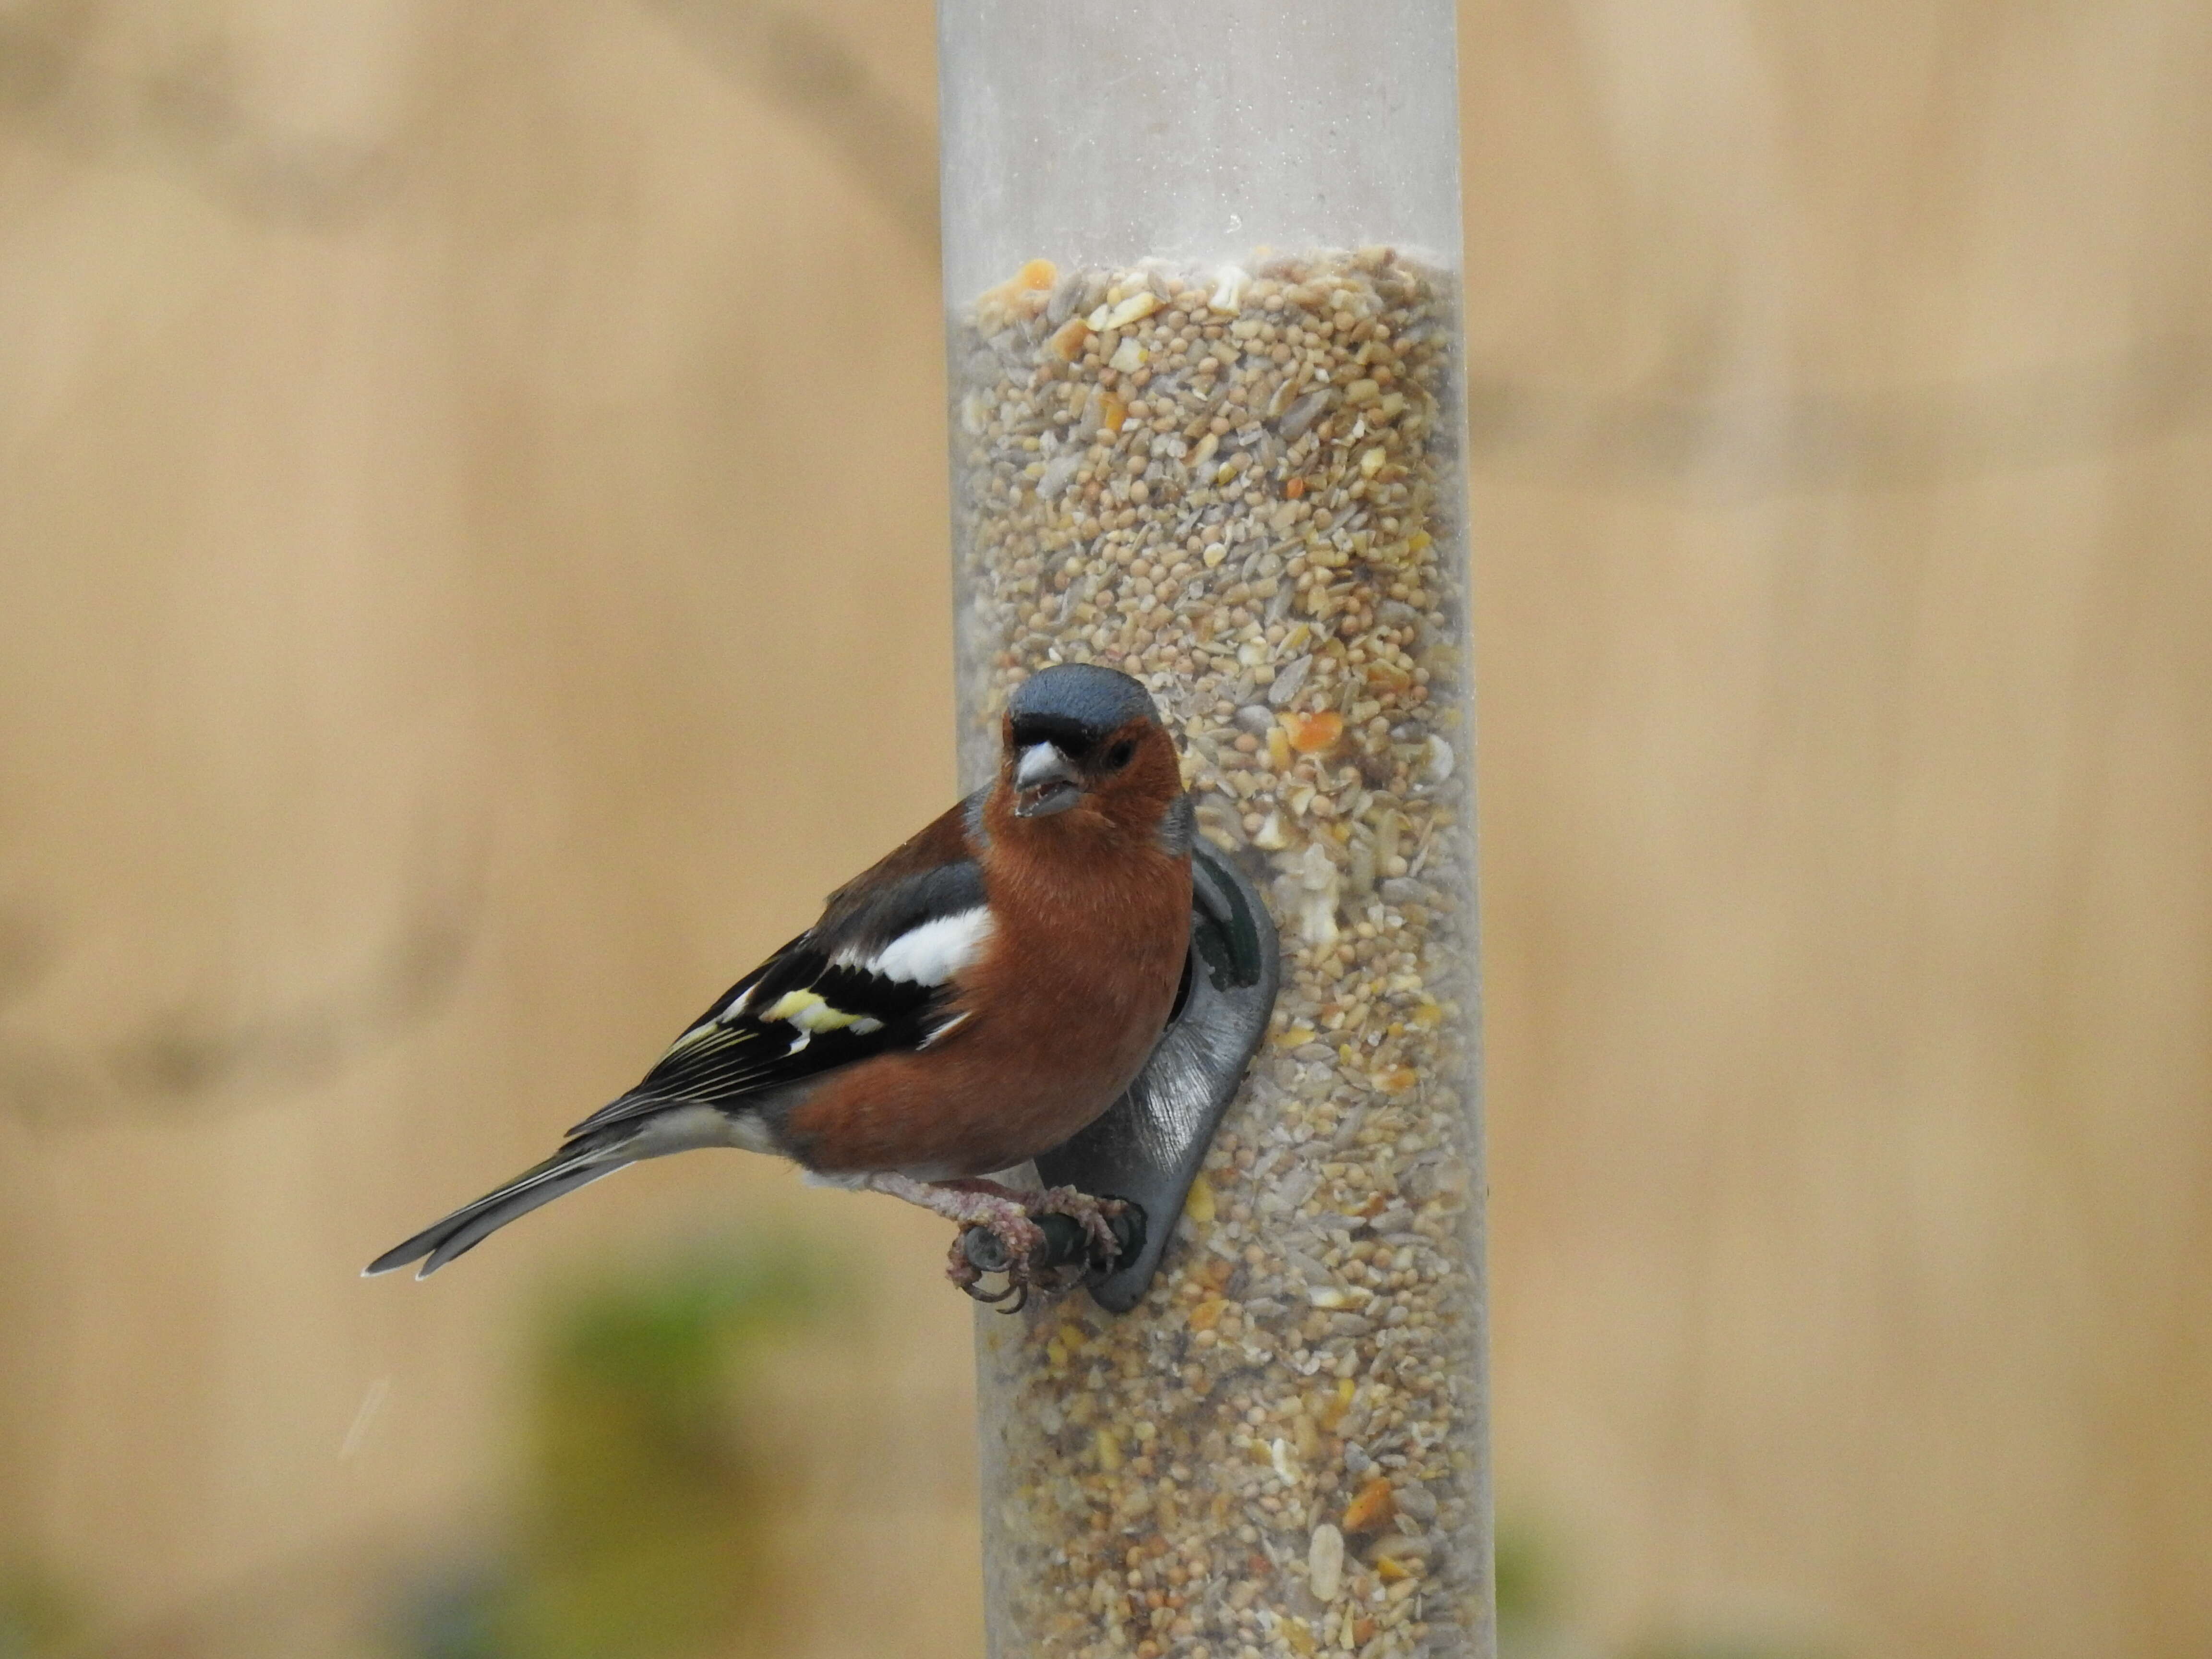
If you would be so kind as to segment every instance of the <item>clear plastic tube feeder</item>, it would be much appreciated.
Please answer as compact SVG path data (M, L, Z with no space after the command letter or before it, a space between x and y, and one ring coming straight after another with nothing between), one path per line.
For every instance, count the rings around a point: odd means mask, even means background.
M1466 520L1462 472L1455 18L1446 0L940 1L945 226L963 763L970 787L988 778L1004 699L1025 675L1053 661L1102 661L1141 679L1182 740L1202 834L1263 896L1281 937L1281 988L1265 1040L1206 1156L1149 1288L1120 1315L1082 1293L978 1320L990 1652L1002 1659L1475 1656L1492 1652Z

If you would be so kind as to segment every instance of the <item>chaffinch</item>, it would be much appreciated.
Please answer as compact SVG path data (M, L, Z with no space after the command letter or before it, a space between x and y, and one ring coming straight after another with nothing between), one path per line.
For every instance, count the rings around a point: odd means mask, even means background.
M1193 814L1172 739L1137 681L1100 665L1046 667L1015 689L1004 717L998 778L830 896L821 919L736 984L682 1034L638 1085L575 1126L555 1155L377 1258L367 1272L379 1274L421 1260L425 1276L523 1213L638 1160L701 1147L732 1146L790 1158L817 1179L903 1198L1000 1237L1012 1261L1024 1263L1042 1237L1033 1216L1054 1211L1079 1218L1102 1257L1115 1249L1099 1203L1066 1188L1019 1194L981 1178L1048 1152L1100 1116L1133 1081L1160 1036L1176 996L1191 934ZM975 1276L955 1243L950 1275L972 1291Z

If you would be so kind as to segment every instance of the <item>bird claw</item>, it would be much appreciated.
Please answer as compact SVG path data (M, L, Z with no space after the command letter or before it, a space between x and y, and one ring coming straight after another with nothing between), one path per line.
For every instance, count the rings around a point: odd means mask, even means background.
M1004 1311L1018 1311L1034 1290L1056 1296L1112 1268L1123 1246L1112 1224L1133 1208L1126 1200L1095 1198L1066 1186L1021 1193L991 1181L974 1178L931 1182L893 1172L866 1176L864 1186L928 1208L960 1226L948 1256L947 1278L971 1298L994 1304L1012 1302ZM991 1293L979 1288L986 1275L1004 1273L1006 1288ZM1066 1218L1077 1224L1073 1232L1063 1223L1048 1231L1039 1218ZM1141 1212L1137 1213L1134 1236L1141 1237Z
M969 1260L967 1251L968 1235L974 1227L983 1224L969 1224L959 1229L949 1250L946 1275L957 1288L978 1303L996 1305L1019 1296L1012 1307L1000 1310L1012 1314L1026 1305L1028 1287L1009 1272L1006 1286L994 1292L981 1288L984 1273Z
M1125 1212L1129 1206L1126 1200L1095 1198L1069 1186L1048 1188L1030 1201L1031 1213L1055 1213L1067 1216L1080 1222L1090 1246L1091 1266L1103 1270L1110 1267L1120 1254L1121 1243L1111 1225L1111 1219Z
M974 1300L995 1305L1012 1301L1002 1312L1020 1312L1034 1291L1055 1297L1111 1268L1121 1249L1110 1221L1128 1208L1124 1200L1099 1200L1063 1186L1031 1194L1004 1194L1004 1208L965 1220L949 1252L947 1277ZM1063 1215L1081 1227L1082 1258L1049 1260L1051 1243L1034 1217ZM981 1253L1005 1265L979 1266L971 1235L987 1233L998 1247ZM993 1293L980 1288L987 1271L1005 1273L1005 1287ZM1063 1232L1060 1248L1064 1253L1073 1243Z
M990 1201L988 1213L964 1219L948 1253L947 1277L973 1300L996 1305L1015 1297L1013 1305L1000 1310L1013 1313L1026 1305L1029 1291L1035 1279L1036 1259L1044 1252L1045 1235L1018 1200L1010 1197ZM973 1261L969 1247L970 1234L981 1231L995 1241L1005 1261L1006 1286L994 1293L980 1288L986 1272Z

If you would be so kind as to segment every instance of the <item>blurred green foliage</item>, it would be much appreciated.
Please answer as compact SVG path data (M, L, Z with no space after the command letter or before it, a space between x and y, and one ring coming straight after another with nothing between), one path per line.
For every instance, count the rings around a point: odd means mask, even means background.
M1780 1643L1747 1638L1707 1637L1639 1643L1630 1650L1627 1659L1829 1659L1826 1650L1787 1642Z
M1502 1517L1498 1524L1494 1543L1494 1583L1499 1625L1540 1622L1558 1616L1560 1597L1555 1571L1540 1533L1525 1522Z
M1572 1604L1571 1580L1555 1536L1524 1516L1499 1517L1495 1539L1495 1570L1499 1659L1829 1659L1831 1650L1796 1641L1754 1638L1705 1632L1665 1637L1648 1637L1616 1650L1593 1644L1578 1632Z
M1500 1659L1542 1659L1556 1649L1556 1633L1564 1622L1566 1608L1561 1577L1543 1531L1523 1518L1501 1516L1495 1525L1493 1573Z
M532 1358L526 1470L506 1553L438 1587L421 1606L410 1649L423 1659L696 1659L698 1655L775 1651L779 1600L772 1577L774 1531L795 1469L793 1449L780 1447L747 1419L746 1379L760 1356L850 1300L845 1279L812 1252L725 1244L567 1289L544 1306Z
M530 1349L525 1467L508 1534L497 1552L465 1563L417 1595L402 1646L411 1659L712 1659L781 1650L785 1584L778 1574L778 1528L804 1471L805 1446L780 1443L747 1413L747 1385L763 1355L852 1309L852 1286L817 1249L727 1243L626 1267L563 1289L541 1304ZM1500 1659L1817 1659L1807 1646L1694 1635L1600 1650L1577 1635L1566 1561L1552 1534L1521 1516L1498 1524L1495 1572ZM0 1659L46 1659L71 1628L64 1601L27 1580L15 1589L0 1580Z
M46 1574L31 1568L0 1568L0 1659L42 1659L62 1652L82 1632L84 1612L78 1601Z

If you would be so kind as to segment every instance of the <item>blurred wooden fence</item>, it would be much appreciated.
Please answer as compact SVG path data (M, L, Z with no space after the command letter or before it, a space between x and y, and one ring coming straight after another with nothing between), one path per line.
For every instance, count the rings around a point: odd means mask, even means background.
M965 1316L936 1286L933 1230L732 1158L626 1176L422 1287L351 1278L376 1248L538 1151L831 885L951 792L927 9L917 0L580 5L24 0L0 9L0 1511L9 1558L79 1589L100 1626L147 1630L318 1550L342 1559L481 1516L513 1454L502 1383L526 1287L609 1242L728 1217L841 1231L878 1270L884 1419L964 1449ZM1469 1L1464 33L1502 1494L1565 1568L1552 1638L1594 1650L1734 1639L1890 1658L2200 1655L2212 1641L2212 9L2179 0L2031 8L1959 0L1810 10L1714 0ZM900 1589L826 1622L810 1651L975 1651L963 1490L926 1459L915 1525L840 1533ZM339 1457L378 1379L383 1408Z

